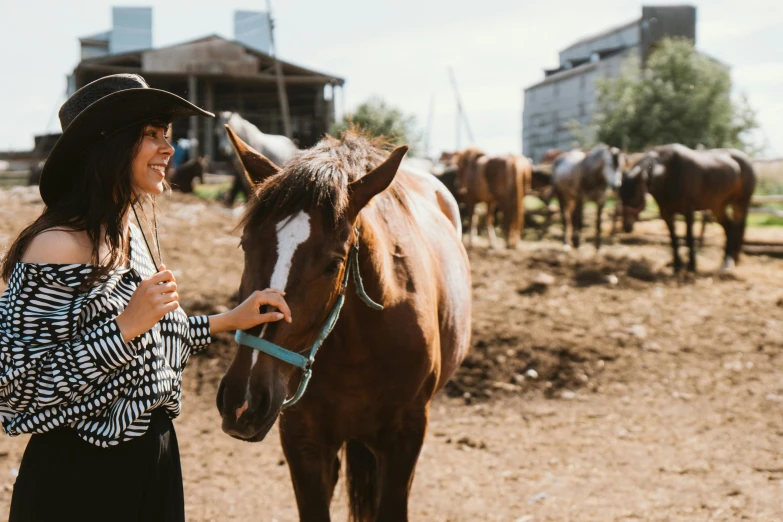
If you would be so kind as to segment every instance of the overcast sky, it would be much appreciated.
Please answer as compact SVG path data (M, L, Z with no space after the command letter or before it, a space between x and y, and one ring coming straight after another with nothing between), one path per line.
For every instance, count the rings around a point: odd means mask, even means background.
M492 153L521 152L522 89L542 79L544 69L557 65L557 52L579 38L640 17L642 4L628 0L551 0L485 0L477 2L462 0L272 0L277 26L276 38L281 59L346 78L343 99L348 110L375 94L416 116L422 131L427 127L429 110L433 106L431 153L456 147L455 100L448 77L448 66L454 68L476 143ZM0 149L31 149L33 134L60 129L55 113L64 100L65 77L79 61L78 37L111 29L111 6L153 6L153 45L159 47L215 33L232 39L234 9L265 9L265 1L197 0L136 1L82 0L67 3L60 0L0 0ZM697 47L731 66L735 88L748 96L759 117L768 146L767 156L783 156L783 22L777 0L713 0L694 2L697 7ZM674 3L649 1L647 5Z

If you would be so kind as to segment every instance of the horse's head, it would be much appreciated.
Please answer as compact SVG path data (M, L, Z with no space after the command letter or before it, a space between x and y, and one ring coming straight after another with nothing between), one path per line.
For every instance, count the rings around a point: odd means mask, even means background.
M646 196L648 192L648 184L654 172L661 167L658 163L659 158L657 152L651 151L646 154L628 171L624 171L622 175L622 182L618 192L622 204L623 228L625 232L632 232L634 224L638 219L639 214L643 211L646 205Z
M244 332L291 351L305 354L319 335L340 294L351 250L358 240L355 230L358 214L372 198L388 188L408 147L397 148L386 160L377 151L357 160L355 156L356 142L344 147L337 140L327 138L314 148L304 152L281 169L240 140L228 126L228 134L254 189L243 222L242 247L246 258L238 298L244 299L256 290L271 288L283 290L292 313L292 323L270 323ZM223 431L237 438L250 441L262 440L274 423L286 398L296 393L302 373L292 365L241 344L218 390L217 405L223 420ZM368 164L378 165L365 175Z

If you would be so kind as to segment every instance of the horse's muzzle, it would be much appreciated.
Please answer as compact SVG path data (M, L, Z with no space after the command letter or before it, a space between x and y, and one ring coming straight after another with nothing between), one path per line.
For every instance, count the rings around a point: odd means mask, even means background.
M222 430L228 435L241 440L254 442L263 440L266 436L279 415L282 401L275 401L272 393L256 391L250 394L249 398L244 397L240 398L227 389L225 378L221 383L216 398L217 406L222 418ZM276 402L280 403L275 406Z

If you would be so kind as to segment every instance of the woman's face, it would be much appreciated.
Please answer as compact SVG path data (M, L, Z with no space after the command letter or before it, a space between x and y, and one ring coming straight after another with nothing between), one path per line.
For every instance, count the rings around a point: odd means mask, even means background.
M143 136L132 164L132 178L134 189L138 194L160 195L164 190L164 183L167 164L174 151L173 147L169 143L166 136L169 127L156 124L147 124L143 131Z

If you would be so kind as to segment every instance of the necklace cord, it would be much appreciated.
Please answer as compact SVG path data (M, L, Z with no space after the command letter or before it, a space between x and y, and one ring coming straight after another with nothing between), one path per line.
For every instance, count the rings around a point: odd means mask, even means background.
M154 229L156 245L159 256L160 262L156 264L152 250L144 232L144 229L139 219L134 202L131 206L138 225L146 246L148 252L152 261L155 266L155 272L160 272L159 267L162 263L162 252L161 252L158 234L158 226L154 208L153 209L153 213Z

